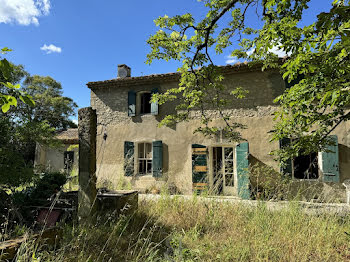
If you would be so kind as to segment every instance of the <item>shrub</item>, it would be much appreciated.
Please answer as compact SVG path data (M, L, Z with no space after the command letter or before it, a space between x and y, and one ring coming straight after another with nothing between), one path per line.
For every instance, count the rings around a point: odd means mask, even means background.
M249 168L249 172L251 184L252 194L255 199L266 200L274 199L275 200L285 200L290 195L289 192L291 182L290 178L278 172L269 166L257 163Z

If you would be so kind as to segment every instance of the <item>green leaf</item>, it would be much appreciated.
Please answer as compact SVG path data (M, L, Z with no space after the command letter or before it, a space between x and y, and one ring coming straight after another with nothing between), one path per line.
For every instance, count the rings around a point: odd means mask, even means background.
M8 48L9 47L5 47L1 49L0 52L0 53L4 54L13 50Z
M31 106L35 106L35 103L33 99L28 95L21 95L20 98L20 100L26 104Z
M8 103L4 103L6 104L2 105L2 112L5 113L10 109L10 104Z
M6 59L2 59L0 62L0 70L5 79L9 79L11 75L11 70L12 66L11 65Z

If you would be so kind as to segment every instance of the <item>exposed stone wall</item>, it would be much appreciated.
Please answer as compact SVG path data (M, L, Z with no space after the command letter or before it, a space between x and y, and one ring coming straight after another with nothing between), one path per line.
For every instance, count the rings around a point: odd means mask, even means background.
M284 83L279 74L273 71L260 72L260 71L236 73L225 76L224 84L231 90L241 87L250 92L244 99L235 100L234 103L230 104L227 110L231 113L233 117L260 116L266 116L271 114L273 110L273 99L284 91ZM179 84L176 82L170 82L166 83L155 83L150 85L128 86L96 89L91 91L91 105L97 112L98 125L104 125L136 122L140 122L141 118L137 116L131 118L127 116L128 108L127 102L128 96L128 91L132 90L136 92L143 91L151 91L154 87L158 87L160 92L164 92L168 89L176 87ZM165 116L174 112L175 103L167 103L166 106L160 106L158 120ZM208 111L209 116L217 119L218 113L214 111Z
M79 110L78 115L78 119L79 123L78 127L79 137L79 192L78 196L79 204L78 212L79 220L83 221L89 217L93 213L95 208L96 190L96 138L97 124L96 111L90 107L86 107Z

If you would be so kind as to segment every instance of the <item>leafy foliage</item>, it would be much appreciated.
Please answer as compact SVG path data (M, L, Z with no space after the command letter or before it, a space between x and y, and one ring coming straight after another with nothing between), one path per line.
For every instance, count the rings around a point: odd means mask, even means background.
M11 83L11 79L14 73L18 73L13 69L13 65L6 59L4 58L0 60L0 105L3 113L5 113L9 110L11 106L17 106L17 99L19 98L22 102L32 106L35 104L30 95L26 94L26 93L19 90L20 86L18 83L16 84ZM5 54L13 50L6 47L0 50L0 54Z
M217 128L209 126L211 119L206 118L206 109L213 107L221 112L225 104L232 103L242 95L224 99L221 94L226 90L222 84L223 76L219 67L215 66L210 56L212 49L219 55L227 48L232 48L233 41L237 41L241 47L232 51L231 56L252 61L252 63L262 63L262 69L273 68L279 70L290 87L275 101L280 107L275 116L276 124L273 133L273 141L286 137L295 138L293 144L277 153L281 160L303 153L307 153L324 149L330 142L326 137L341 123L350 119L348 109L350 97L349 93L350 11L348 0L334 0L330 11L320 13L312 24L303 26L301 22L304 12L308 7L309 0L206 0L202 1L208 10L204 18L197 23L191 14L159 17L154 23L161 29L147 40L152 50L147 57L150 64L154 59L182 61L182 66L178 70L181 74L179 87L169 90L164 94L153 97L161 103L177 99L181 102L175 115L167 116L162 123L169 124L190 119L193 109L200 110L204 127L197 129L205 134L214 134ZM242 126L231 121L229 115L221 114L232 140L241 140L239 130ZM252 28L246 25L246 11L253 8L263 24L261 28ZM288 59L281 60L271 51L275 47L289 55Z
M23 65L15 65L3 59L0 68L0 102L3 112L0 112L0 143L0 186L10 190L32 181L34 176L33 167L35 152L35 147L37 142L44 145L51 146L57 146L61 143L55 138L56 132L71 127L77 126L68 118L75 114L76 104L71 98L63 96L62 87L60 83L48 76L44 77L36 75L30 76L24 69ZM24 102L17 104L18 99ZM7 52L10 50L5 48L3 52ZM22 88L19 89L21 83Z

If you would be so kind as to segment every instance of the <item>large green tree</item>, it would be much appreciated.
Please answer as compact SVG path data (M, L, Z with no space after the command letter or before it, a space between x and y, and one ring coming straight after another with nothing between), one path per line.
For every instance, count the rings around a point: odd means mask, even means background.
M161 103L176 99L180 101L177 113L166 117L162 123L168 125L191 118L191 110L196 109L201 111L203 125L197 130L209 135L215 133L218 129L210 125L211 119L206 116L206 109L214 107L220 111L229 103L244 96L244 90L238 89L231 93L231 98L221 95L226 90L222 84L223 76L220 72L220 68L213 63L211 56L214 50L217 54L222 54L226 49L230 50L232 57L248 60L251 64L261 63L262 69L273 68L279 69L289 88L275 101L280 108L276 113L276 124L273 133L273 141L286 137L295 138L293 144L278 152L281 160L296 156L301 152L306 153L323 150L331 142L326 138L338 125L350 118L349 108L350 96L349 87L350 79L350 15L349 0L333 0L330 10L320 13L312 24L302 25L304 12L308 7L309 0L203 0L202 2L208 10L203 19L196 21L191 13L172 17L164 16L155 20L155 24L161 29L147 40L151 48L147 62L151 64L154 59L182 61L182 67L178 68L181 73L180 86L153 98ZM231 121L230 115L220 114L233 141L241 140L239 133L240 125ZM261 27L255 28L248 27L247 14L251 8L256 13L256 17L261 23ZM277 48L288 54L288 59L280 60L272 50ZM232 48L234 43L238 43L239 48Z
M56 132L72 127L77 127L69 118L74 115L77 105L71 98L63 96L63 93L61 84L49 76L44 77L36 75L32 76L24 70L23 65L15 65L7 61L5 63L9 65L9 70L5 73L0 67L0 99L6 110L0 113L0 186L12 189L22 184L31 180L33 176L33 163L35 155L35 147L37 142L50 146L58 146L60 142L55 139ZM17 103L19 99L23 102ZM9 96L13 97L8 100ZM14 103L12 99L16 99Z

